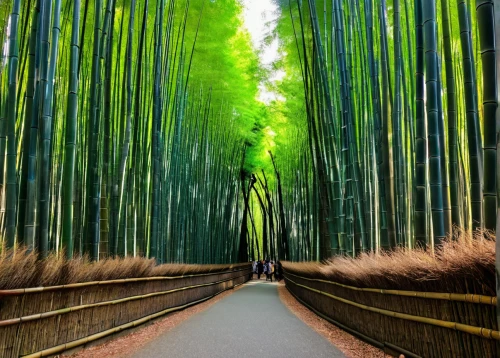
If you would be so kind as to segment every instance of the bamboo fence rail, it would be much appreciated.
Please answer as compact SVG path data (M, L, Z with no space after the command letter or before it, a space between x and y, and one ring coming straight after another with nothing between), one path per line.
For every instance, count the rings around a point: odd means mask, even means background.
M4 290L0 290L0 297L5 296L11 296L24 294L44 292L61 290L63 289L80 288L90 286L119 284L141 282L148 281L171 280L208 276L216 274L229 273L247 270L247 267L242 269L218 272L214 272L198 274L193 274L174 276L164 276L146 277L122 279L99 281L93 281L52 286L42 287L36 287Z
M49 287L2 291L0 298L0 357L11 357L28 356L39 357L56 354L66 350L143 323L173 311L179 310L203 301L245 282L251 277L251 266L245 266L229 271L170 277L154 277L135 279L99 281Z
M289 292L302 304L319 316L328 321L336 325L342 329L363 340L371 344L376 347L381 349L388 353L399 357L400 354L404 354L406 358L407 357L414 357L416 358L421 356L412 353L405 350L400 347L393 345L387 342L380 342L357 331L323 314L307 303L301 299L292 291Z
M364 292L371 292L375 293L399 296L403 296L425 298L443 300L464 302L485 304L494 306L497 305L497 296L491 296L472 294L445 293L433 292L410 291L402 290L395 290L372 288L361 288L330 281L319 279L314 279L301 276L290 273L287 273L288 276L292 276L309 281L325 283L330 285L334 285L352 290Z
M500 336L495 319L496 297L390 290L384 290L373 288L359 288L325 280L307 278L285 271L285 280L288 290L301 302L330 321L391 353L428 357L459 357L480 356L484 357L495 356L500 344Z

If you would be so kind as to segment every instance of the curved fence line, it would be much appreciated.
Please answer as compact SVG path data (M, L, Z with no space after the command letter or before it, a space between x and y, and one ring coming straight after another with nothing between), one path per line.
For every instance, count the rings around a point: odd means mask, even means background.
M85 344L122 331L131 328L135 327L166 314L184 309L197 304L208 300L227 290L234 288L235 286L222 290L211 296L182 305L170 308L134 321L112 328L87 337L64 344L53 347L27 355L21 357L25 358L37 358L50 356Z
M381 342L370 337L331 318L320 312L316 309L297 296L293 291L289 291L295 299L322 318L346 331L359 338L382 350L387 351L387 348L398 353L403 354L407 357L416 358L421 358L421 356L417 355L402 348L398 346L391 344L387 342Z
M111 280L97 281L92 281L62 285L26 288L22 289L18 289L0 290L0 296L10 296L34 293L63 290L64 289L80 288L90 286L117 284L152 281L173 280L196 277L224 274L248 270L246 268L242 268L244 269L215 272L177 276L158 276Z
M445 321L432 318L411 315L387 310L365 305L342 298L304 285L298 283L288 278L286 280L297 286L305 289L328 297L338 301L361 309L373 312L394 318L398 318L415 322L428 324L440 327L447 328L475 335L489 339L500 340L500 332L490 329L468 325L455 322Z
M120 299L100 302L91 304L75 306L57 310L11 319L3 320L0 321L0 327L32 321L61 315L85 309L110 305L121 303L153 297L197 288L210 286L229 281L246 276L248 275L246 274L210 283L196 285L183 287L171 290L157 292L136 296L132 296Z
M496 306L497 304L497 296L491 296L472 294L445 293L416 291L394 290L370 288L361 288L347 285L332 281L317 279L313 279L288 272L285 274L305 280L324 283L333 285L352 290L364 292L370 292L374 293L401 296L433 299L453 301L473 303L484 304Z
M13 295L0 296L0 306L17 317L4 316L0 323L0 356L6 358L23 356L34 357L42 357L58 353L141 324L158 317L199 303L246 282L251 278L252 269L249 264L236 266L235 270L173 277L155 277L91 282L61 286L52 286L47 290L31 290ZM181 281L172 281L172 279L181 279ZM112 282L115 286L109 286Z

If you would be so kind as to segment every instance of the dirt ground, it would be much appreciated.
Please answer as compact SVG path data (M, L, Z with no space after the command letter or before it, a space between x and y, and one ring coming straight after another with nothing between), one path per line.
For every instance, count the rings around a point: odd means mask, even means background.
M284 281L281 281L278 285L279 294L282 301L296 316L317 332L326 338L349 358L388 357L383 351L375 347L360 340L320 317L296 300L285 287Z
M163 318L158 320L143 328L131 333L108 341L100 345L90 347L70 355L62 355L61 357L81 358L102 357L113 358L126 357L156 338L172 329L192 316L210 307L242 287L243 285L231 290L229 290L209 300L181 311L170 314ZM384 352L358 339L318 316L297 301L288 291L285 286L283 281L277 284L280 298L284 305L300 319L317 332L326 338L349 358L385 357Z
M110 358L119 358L126 357L156 338L172 329L190 317L210 307L242 287L242 285L232 290L226 291L209 300L168 315L162 319L158 320L147 326L129 334L108 341L100 345L90 347L70 355L63 355L60 357L83 358L103 357Z

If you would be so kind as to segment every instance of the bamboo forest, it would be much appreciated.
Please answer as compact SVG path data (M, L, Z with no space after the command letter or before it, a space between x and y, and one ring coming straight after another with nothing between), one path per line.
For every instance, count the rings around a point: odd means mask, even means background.
M320 315L329 328L315 328L317 332L342 329L351 337L349 354L329 334L324 349L328 356L371 357L381 352L397 357L490 357L500 355L500 241L495 239L500 220L500 119L499 101L500 65L500 2L489 0L0 0L0 337L0 357L53 355L170 312L191 306L241 284L243 288L213 307L251 291L274 289L278 305L284 305L306 322L286 301L295 302L310 315ZM294 344L270 356L302 356L298 343L307 341L303 332ZM88 322L75 324L65 310L92 311ZM46 305L54 296L34 296L31 292L60 292L60 302ZM138 349L137 357L164 356L157 352ZM261 273L278 283L269 288L260 281ZM54 333L33 337L28 333L50 328ZM20 327L30 316L41 315L27 328ZM323 357L320 342L308 353ZM223 356L251 356L234 351ZM97 311L109 303L114 311ZM99 351L86 356L109 356ZM43 317L59 316L57 323ZM26 339L15 335L25 329ZM192 356L186 350L176 356Z

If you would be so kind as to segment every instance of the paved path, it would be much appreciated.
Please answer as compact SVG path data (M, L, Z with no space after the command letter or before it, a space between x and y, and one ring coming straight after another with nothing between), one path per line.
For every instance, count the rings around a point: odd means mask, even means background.
M278 294L276 285L262 281L251 281L242 288L204 311L195 315L170 331L149 343L133 355L134 358L165 357L188 358L220 358L224 357L255 358L296 357L305 358L320 357L339 358L344 356L338 349L300 320L282 304Z

